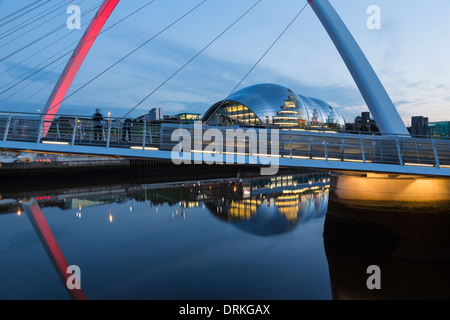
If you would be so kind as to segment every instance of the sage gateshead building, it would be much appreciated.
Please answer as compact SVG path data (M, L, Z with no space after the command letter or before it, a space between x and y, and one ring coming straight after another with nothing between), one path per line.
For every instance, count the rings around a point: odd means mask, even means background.
M271 127L286 127L310 130L322 130L326 129L343 130L345 125L345 119L337 110L324 101L314 98L309 98L296 93L286 87L274 84L258 84L240 90L229 96L226 100L220 101L215 104L207 111L203 117L203 121L207 124L213 125L217 124L228 125L248 126Z

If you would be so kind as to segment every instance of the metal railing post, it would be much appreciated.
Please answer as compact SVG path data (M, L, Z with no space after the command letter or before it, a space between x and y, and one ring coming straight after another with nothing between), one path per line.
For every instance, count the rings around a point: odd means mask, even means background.
M44 119L44 115L42 115L40 120L38 129L36 143L40 143L40 142L42 135Z
M109 148L111 135L111 122L108 118L108 125L107 136L106 147Z
M312 139L311 135L308 135L308 157L311 158L312 158L312 154L313 148L312 143Z
M61 136L60 133L59 124L59 120L56 121L57 136L58 140Z
M415 142L414 140L416 152L417 158L417 164L420 164L419 147L416 140Z
M360 141L361 151L364 164L365 163L366 163L365 151L364 146L363 139L360 133Z
M146 120L144 120L143 125L143 130L142 145L142 149L145 149L146 143L146 130L147 132Z
M397 149L399 160L400 165L403 166L403 164L404 166L402 157L401 153L401 150L398 137L396 135L396 143Z
M434 154L435 158L435 163L437 168L440 168L439 158L438 156L436 142L434 138L431 138L433 149Z
M159 141L159 148L162 149L163 145L163 123L160 123Z
M149 132L148 131L149 135L149 141L150 139L149 143L152 144L153 144L152 129L152 125L150 125Z
M8 119L6 124L4 133L3 138L4 143L7 139L7 138L9 131L12 115L10 114L9 114Z
M74 126L74 128L72 134L71 145L74 145L76 134L78 123L78 117L75 117Z
M292 159L292 148L293 150L292 145L292 130L290 130L289 136L290 152L290 156Z
M323 131L323 139L324 155L327 162L328 160L327 145L326 137L325 135L325 131Z

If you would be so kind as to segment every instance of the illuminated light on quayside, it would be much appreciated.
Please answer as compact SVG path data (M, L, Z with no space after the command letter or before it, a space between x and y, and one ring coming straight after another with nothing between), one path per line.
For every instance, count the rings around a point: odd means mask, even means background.
M69 143L67 142L51 141L49 141L43 140L45 141L42 141L42 143L47 144L64 145L69 145Z
M430 164L422 164L410 163L406 163L403 165L410 166L419 166L430 167L434 167L434 165Z
M281 158L281 155L271 154L254 154L254 156L263 157L274 157Z
M135 150L140 150L155 151L159 150L158 148L152 147L145 147L143 148L138 146L129 147L132 149Z

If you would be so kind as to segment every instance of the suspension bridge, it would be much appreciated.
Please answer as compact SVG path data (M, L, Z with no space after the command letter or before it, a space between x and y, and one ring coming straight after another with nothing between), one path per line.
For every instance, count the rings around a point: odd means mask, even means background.
M258 5L262 0L256 1L216 37L120 118L109 117L100 127L92 119L79 115L61 115L58 111L62 104L71 96L80 91L208 1L200 1L166 27L108 67L69 95L68 91L96 38L155 2L149 1L107 28L103 28L120 0L104 0L101 5L93 5L82 14L96 13L74 51L72 45L60 51L14 81L0 87L0 102L8 101L11 91L35 76L43 77L64 63L65 67L40 113L9 111L0 112L0 151L47 153L140 159L181 160L194 163L211 161L224 164L251 164L259 166L276 163L278 167L310 168L344 172L351 171L386 173L394 175L419 175L445 177L450 176L450 140L425 137L411 137L390 98L360 48L335 10L327 0L307 0L293 19L234 88L230 95L236 90L308 6L312 8L332 40L356 83L380 130L381 135L357 134L327 130L304 130L296 128L254 127L231 128L227 126L198 124L143 121L135 122L132 127L125 127L125 118L188 65ZM14 40L26 35L28 26L54 18L60 9L72 4L71 0L61 1L48 7L50 0L33 2L6 16L0 18L0 28L15 25L0 34L1 47L10 47ZM64 285L70 278L67 272L69 265L40 208L36 201L21 202ZM61 28L65 25L42 34L31 42L19 46L0 58L0 63L6 61L53 34ZM182 145L174 133L178 130L195 138ZM87 299L81 289L67 290L73 299ZM212 129L215 135L214 145L224 147L211 149L211 142L204 138ZM227 139L230 132L236 133L239 129L243 132L242 139ZM20 62L12 64L2 75L32 58L32 54ZM265 145L251 139L263 135L270 137ZM26 15L26 21L19 22Z

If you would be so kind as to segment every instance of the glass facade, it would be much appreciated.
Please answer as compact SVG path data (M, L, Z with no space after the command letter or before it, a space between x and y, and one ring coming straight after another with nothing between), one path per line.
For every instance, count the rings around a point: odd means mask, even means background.
M332 106L321 100L302 96L285 87L273 84L260 84L245 88L233 94L225 100L217 103L210 108L205 114L203 119L206 123L211 124L239 125L244 126L273 126L310 129L343 129L345 125L345 120Z
M428 123L428 128L429 134L430 136L441 137L450 138L450 121L443 121L441 122L432 122Z
M262 126L263 124L259 118L248 108L244 105L238 102L234 101L227 101L223 102L220 102L212 107L210 110L216 110L207 121L211 123L246 126L246 125L255 126Z

